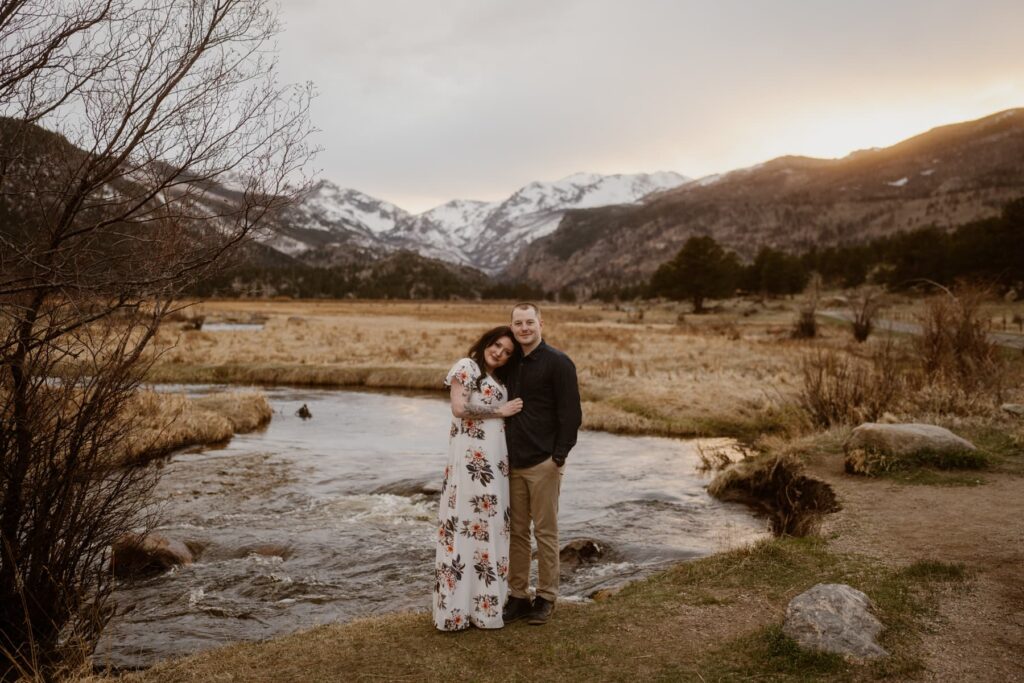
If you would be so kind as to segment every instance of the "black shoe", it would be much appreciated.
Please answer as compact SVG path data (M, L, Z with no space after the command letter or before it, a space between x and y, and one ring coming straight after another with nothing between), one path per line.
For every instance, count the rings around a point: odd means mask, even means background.
M503 622L507 624L526 617L532 613L532 606L530 600L526 598L509 597L502 614Z
M529 615L528 624L533 625L542 625L548 622L554 609L554 602L537 596L533 604L533 607Z

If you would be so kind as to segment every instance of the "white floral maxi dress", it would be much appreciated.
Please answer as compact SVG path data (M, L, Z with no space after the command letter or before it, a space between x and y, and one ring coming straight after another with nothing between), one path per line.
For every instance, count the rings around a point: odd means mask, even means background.
M433 615L436 628L447 631L461 630L473 625L483 629L503 627L502 612L507 593L508 560L510 519L508 485L509 466L502 418L478 419L453 418L450 431L448 458L439 504ZM478 391L475 384L482 371L472 359L465 358L456 363L447 375L444 386L449 387L455 377L472 391L466 406L470 410L499 407L507 401L506 389L492 377L485 376Z

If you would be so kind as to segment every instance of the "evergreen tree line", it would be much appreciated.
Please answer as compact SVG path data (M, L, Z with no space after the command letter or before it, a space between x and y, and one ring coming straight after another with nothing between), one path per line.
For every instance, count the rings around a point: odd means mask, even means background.
M725 249L709 236L691 236L673 259L659 267L639 295L692 301L696 311L702 310L704 300L730 296L738 290L767 295L784 295L803 291L812 272L818 272L827 286L854 287L869 282L895 290L907 289L927 280L949 286L958 280L973 280L1006 289L1019 286L1024 280L1024 202L1024 197L1007 204L999 217L972 222L949 231L934 226L875 239L863 244L810 249L797 256L764 246L749 265L742 264L736 254ZM595 293L596 298L610 298L638 292L636 285L616 290L608 289Z
M323 267L303 264L272 268L248 265L240 265L197 283L189 293L202 297L246 297L261 298L279 296L298 298L430 299L473 298L482 294L489 284L483 276L476 278L466 277L440 263L424 259L413 253L403 252L377 263L354 263Z

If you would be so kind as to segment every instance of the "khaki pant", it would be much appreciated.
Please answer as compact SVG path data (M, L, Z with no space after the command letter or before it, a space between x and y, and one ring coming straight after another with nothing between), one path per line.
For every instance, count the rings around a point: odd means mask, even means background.
M510 551L509 586L511 597L527 598L531 561L531 546L530 527L531 519L538 548L538 580L537 595L551 601L557 598L559 581L559 547L557 517L562 470L550 459L532 467L511 470L509 484L511 514L510 523Z

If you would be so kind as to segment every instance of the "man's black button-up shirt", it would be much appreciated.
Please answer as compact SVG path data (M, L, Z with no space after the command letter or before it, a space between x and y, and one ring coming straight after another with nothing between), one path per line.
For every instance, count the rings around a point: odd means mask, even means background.
M533 467L551 457L559 465L563 464L569 452L576 443L578 430L582 421L582 416L576 369L567 355L542 341L531 353L518 360L509 371L509 398L521 398L524 403L523 411L506 419L506 440L511 468Z

